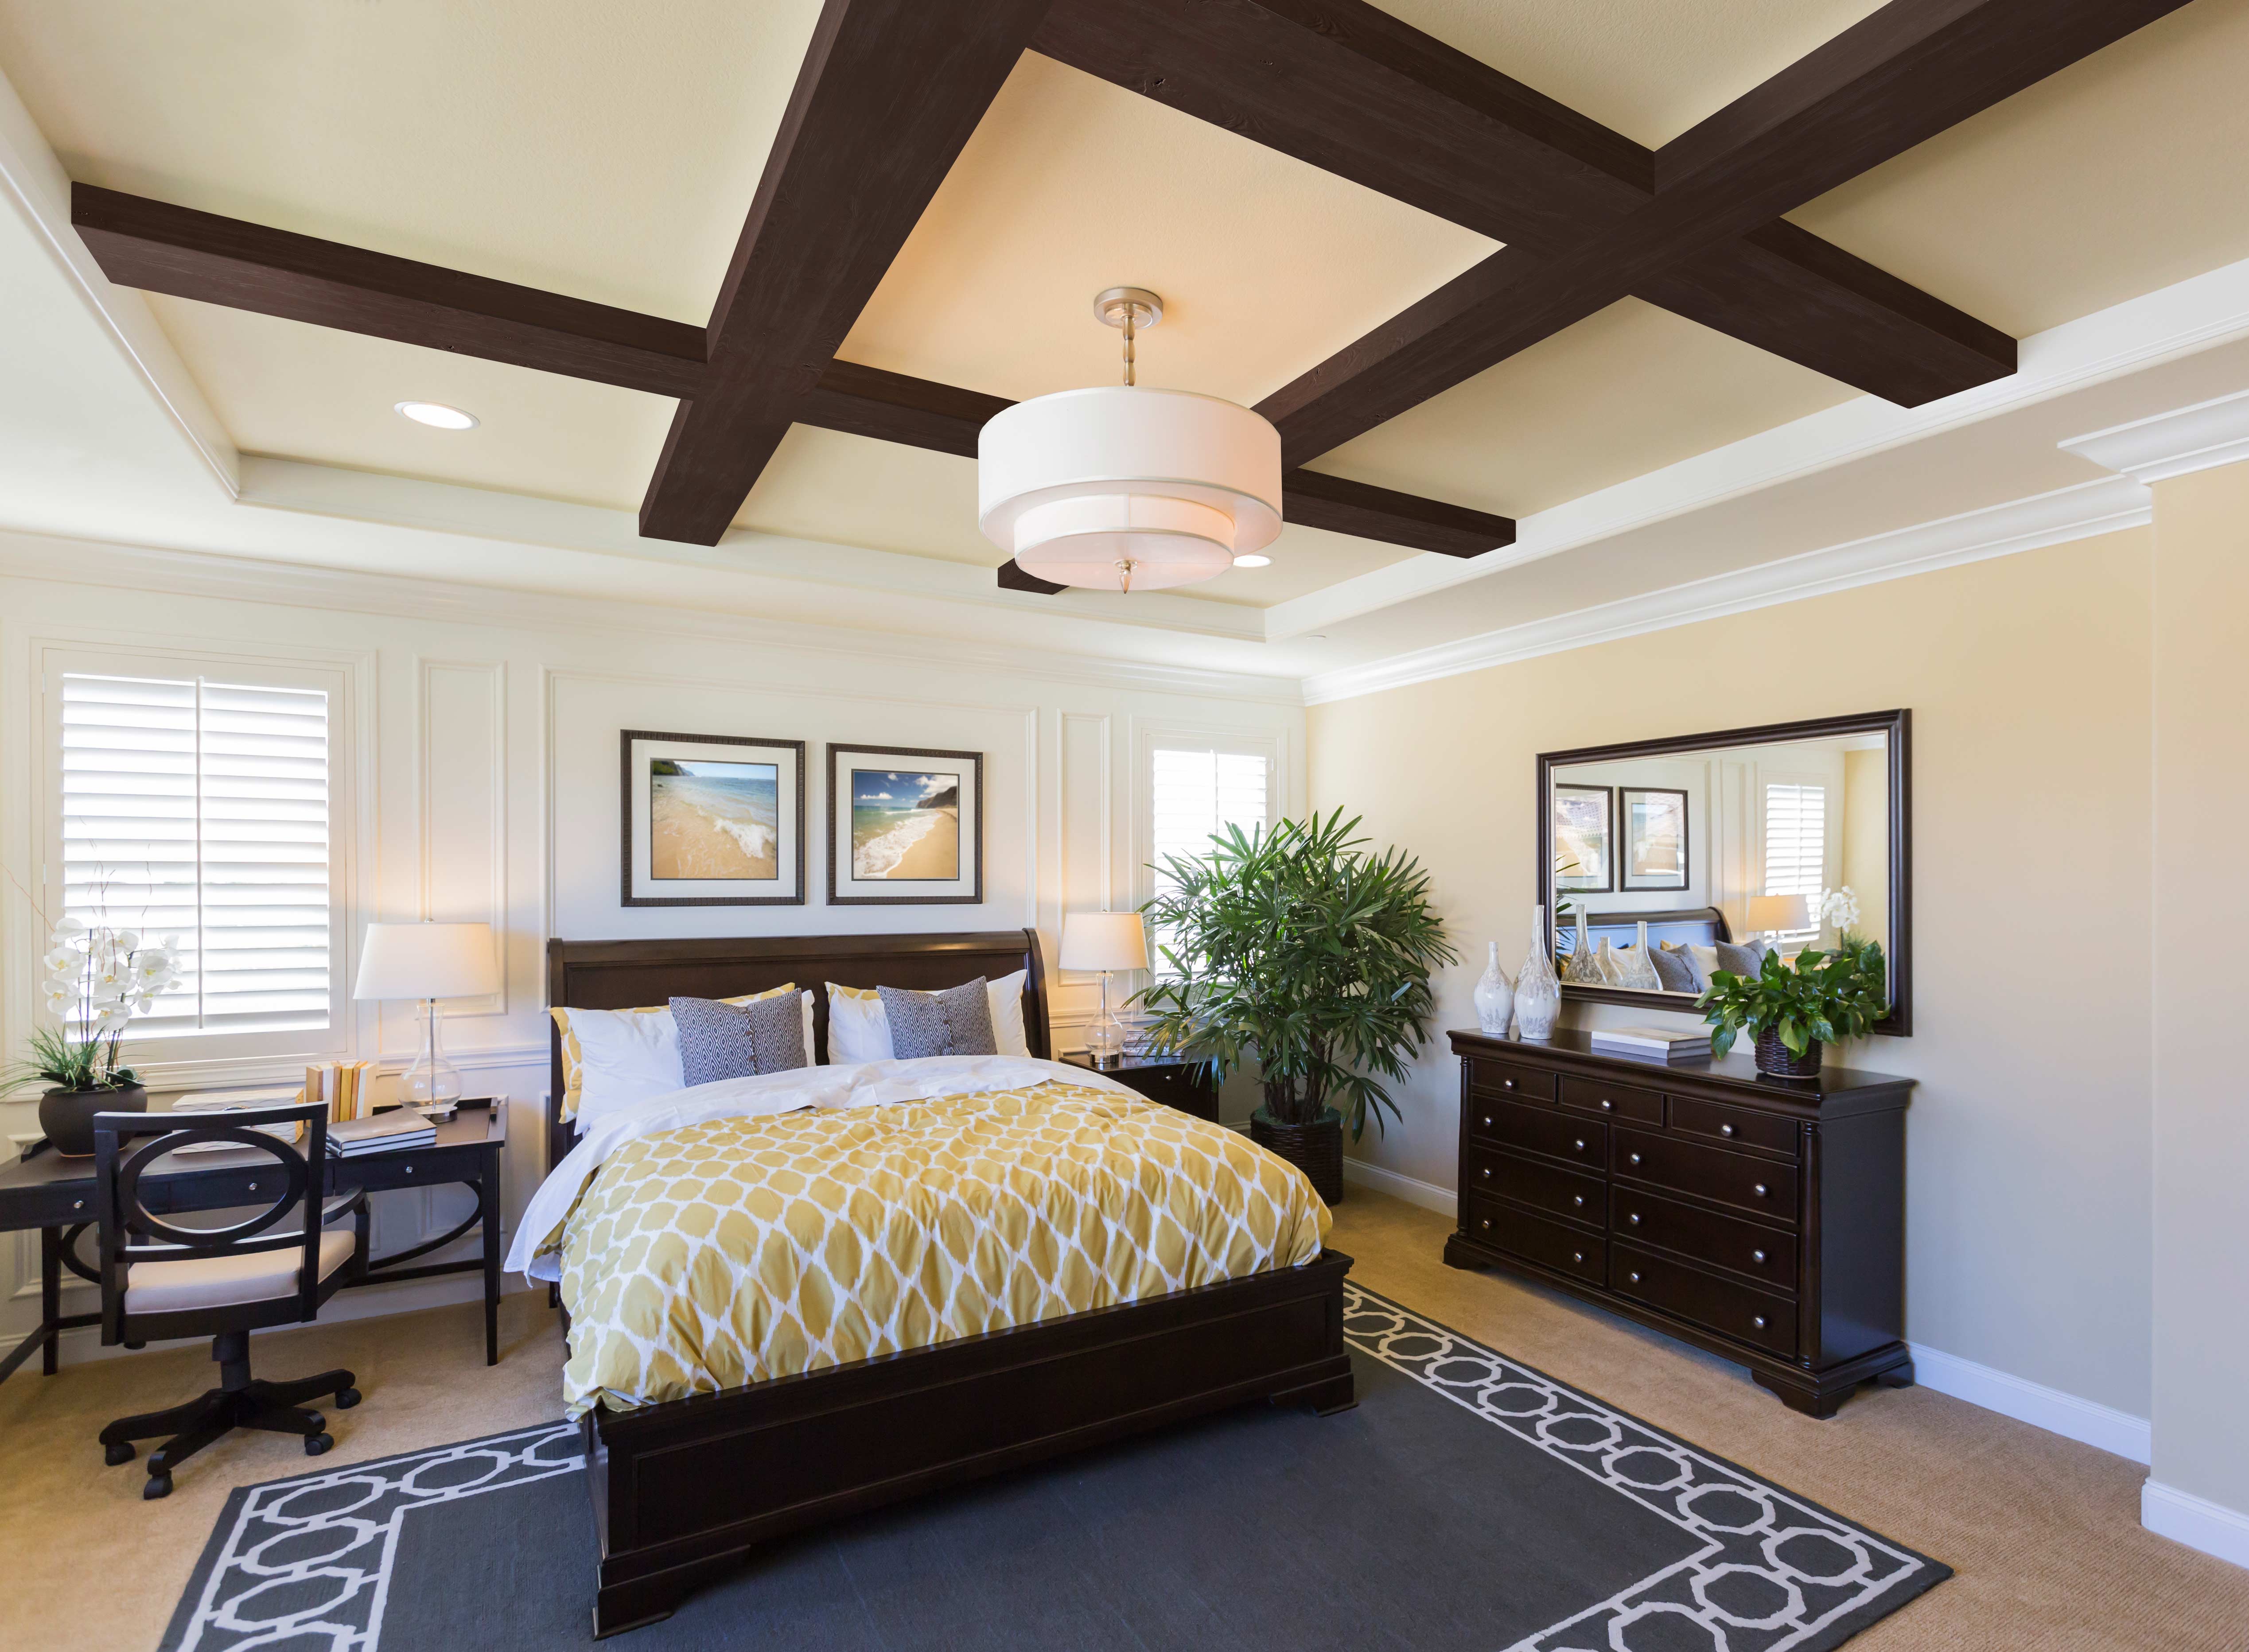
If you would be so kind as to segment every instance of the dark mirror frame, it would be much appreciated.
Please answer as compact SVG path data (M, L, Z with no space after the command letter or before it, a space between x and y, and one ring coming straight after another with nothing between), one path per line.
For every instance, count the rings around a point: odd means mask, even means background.
M1541 754L1536 759L1537 903L1546 910L1544 941L1549 960L1555 958L1551 788L1553 770L1581 764L1690 753L1728 747L1772 745L1870 733L1886 735L1889 885L1887 953L1892 992L1891 1013L1870 1029L1875 1034L1911 1036L1911 822L1909 710L1899 709ZM1564 999L1680 1011L1691 1008L1678 995L1563 982ZM1619 912L1600 914L1605 921L1677 919L1682 912Z

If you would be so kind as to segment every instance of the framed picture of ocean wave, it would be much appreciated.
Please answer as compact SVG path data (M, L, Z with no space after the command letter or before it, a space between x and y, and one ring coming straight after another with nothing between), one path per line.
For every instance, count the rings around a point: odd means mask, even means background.
M966 752L831 745L827 747L829 905L913 905L977 904L982 900L983 754Z
M647 906L800 905L805 902L805 742L628 730L622 733L622 905Z

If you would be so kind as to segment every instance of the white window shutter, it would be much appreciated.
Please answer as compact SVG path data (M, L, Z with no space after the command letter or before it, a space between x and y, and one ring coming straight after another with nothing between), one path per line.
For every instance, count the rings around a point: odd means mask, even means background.
M1782 946L1792 950L1814 942L1819 934L1817 905L1826 889L1826 788L1815 784L1771 782L1764 787L1764 891L1769 894L1805 896L1812 911L1812 924L1806 929L1781 933Z

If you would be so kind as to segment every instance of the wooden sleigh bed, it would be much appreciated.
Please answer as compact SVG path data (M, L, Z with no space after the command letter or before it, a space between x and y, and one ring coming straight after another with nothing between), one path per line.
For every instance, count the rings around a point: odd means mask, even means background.
M1342 1283L1351 1260L1331 1249L1311 1263L623 1412L593 1409L581 1422L600 1554L593 1632L598 1639L663 1619L691 1591L737 1566L757 1544L795 1530L1250 1401L1307 1404L1325 1414L1355 1403L1342 1333ZM826 983L934 989L1025 970L1025 1037L1033 1056L1050 1056L1049 996L1035 930L944 934L548 943L548 1002L562 1008L619 1008L663 1003L674 995L726 998L793 981L815 992L815 1059L826 1057ZM549 1105L549 1169L570 1150L573 1126ZM561 1037L553 1032L553 1098L563 1095Z

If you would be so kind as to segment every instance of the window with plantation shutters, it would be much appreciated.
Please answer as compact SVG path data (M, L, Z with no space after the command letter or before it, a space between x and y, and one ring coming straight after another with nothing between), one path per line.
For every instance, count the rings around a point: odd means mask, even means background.
M1764 786L1764 893L1804 895L1813 916L1811 928L1781 933L1780 940L1784 951L1791 953L1815 940L1819 933L1817 910L1826 885L1826 859L1827 836L1826 789L1823 785L1773 781Z
M1170 881L1162 869L1171 857L1199 858L1207 852L1212 836L1230 824L1245 831L1269 822L1270 758L1262 752L1157 744L1150 753L1151 854L1155 890L1160 891ZM1160 931L1151 936L1152 957L1162 970L1160 948L1168 943Z
M64 911L88 924L133 929L157 940L176 936L181 981L129 1025L127 1040L328 1028L332 1014L329 694L320 690L229 682L219 677L150 678L66 672L60 677L60 815Z

